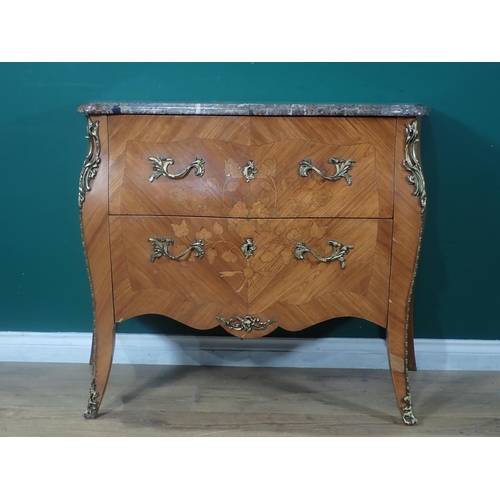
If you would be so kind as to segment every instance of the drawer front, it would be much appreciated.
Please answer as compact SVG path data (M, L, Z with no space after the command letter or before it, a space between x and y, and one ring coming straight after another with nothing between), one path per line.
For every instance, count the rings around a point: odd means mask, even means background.
M237 336L257 337L269 333L278 326L291 330L298 330L333 317L344 316L363 317L384 327L386 321L392 220L343 219L337 220L313 219L232 219L141 216L111 216L111 249L116 322L146 313L163 314L195 328L208 329L220 325ZM266 330L235 331L216 318L232 319L248 315L272 322Z
M257 218L335 217L391 218L392 214L395 121L390 119L278 117L110 117L110 214L201 216Z
M185 215L189 214L212 215L224 215L221 204L230 205L243 198L247 187L228 186L226 171L230 172L234 164L242 165L247 161L250 132L247 117L163 116L113 116L108 118L110 149L110 196L109 205L111 214L146 214ZM180 175L188 168L187 174L180 178L171 178L164 174ZM173 163L164 160L169 157Z
M254 197L267 202L268 212L275 213L279 217L332 217L391 218L393 209L393 185L396 121L390 118L304 117L256 117L250 122L252 154L257 166L266 164L267 179L260 180L259 176L249 184Z

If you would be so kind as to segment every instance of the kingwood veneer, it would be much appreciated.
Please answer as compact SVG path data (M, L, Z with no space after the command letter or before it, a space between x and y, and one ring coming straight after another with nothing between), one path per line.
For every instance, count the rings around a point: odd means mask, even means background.
M121 104L91 103L78 109L87 115L89 148L80 179L79 197L82 230L93 295L95 320L92 352L93 378L86 418L96 418L107 384L114 350L115 324L141 314L162 314L197 329L209 329L219 325L237 337L254 338L269 334L278 326L293 332L332 318L345 316L360 317L386 328L390 370L403 423L415 424L407 370L416 368L413 349L412 296L426 205L425 185L419 158L418 123L427 110L421 106L249 105Z

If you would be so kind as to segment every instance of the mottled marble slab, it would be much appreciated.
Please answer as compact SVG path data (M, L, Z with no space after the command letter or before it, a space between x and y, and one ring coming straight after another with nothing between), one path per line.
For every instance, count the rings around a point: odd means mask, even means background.
M140 102L116 103L108 102L90 102L79 107L78 112L90 115L146 114L159 115L217 115L268 116L376 116L395 117L402 116L412 117L429 115L429 111L425 106L418 104L347 104L337 103L315 104L296 104L228 103L182 103Z

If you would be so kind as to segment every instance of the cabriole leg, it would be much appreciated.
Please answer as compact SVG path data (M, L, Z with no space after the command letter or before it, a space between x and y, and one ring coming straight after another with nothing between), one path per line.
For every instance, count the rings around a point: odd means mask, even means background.
M82 234L93 299L94 323L90 361L93 366L93 378L91 384L88 406L84 416L91 419L96 417L107 385L113 356L115 335L114 310L112 289L109 232L108 197L108 141L101 142L100 135L107 138L107 116L93 117L88 116L87 124L88 151L80 177L78 200L80 211Z
M90 388L90 394L87 409L83 416L87 419L92 419L96 418L106 389L112 364L115 339L115 324L108 325L96 325L96 332L94 337L93 350L92 356L94 360L92 372L93 376Z
M395 186L393 232L393 249L391 259L391 270L387 332L387 345L390 369L399 408L404 424L413 425L418 422L413 413L412 401L409 383L409 369L416 369L413 328L413 292L422 238L427 198L424 179L420 161L418 120L397 119L397 138L395 164Z

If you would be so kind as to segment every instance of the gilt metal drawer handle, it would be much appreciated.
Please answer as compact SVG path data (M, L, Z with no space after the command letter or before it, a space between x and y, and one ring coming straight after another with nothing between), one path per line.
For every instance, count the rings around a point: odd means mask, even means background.
M201 177L205 174L204 160L198 157L179 174L172 174L168 172L168 167L174 164L174 159L170 157L149 157L149 159L152 163L153 172L149 178L149 182L152 182L161 176L165 176L171 179L180 179L187 175L191 169L196 169L195 176Z
M164 256L174 260L178 260L184 256L192 250L195 252L195 257L202 258L205 254L203 241L199 240L195 240L193 244L188 247L184 252L177 256L171 255L168 250L168 247L174 243L174 240L170 238L149 238L148 241L152 243L154 252L151 256L151 261L153 262L157 259Z
M352 169L353 165L357 160L351 159L346 160L339 158L333 157L328 160L328 162L335 165L336 169L336 173L331 176L327 176L316 167L312 164L310 159L300 161L299 174L302 177L308 177L308 170L313 170L326 180L336 181L343 177L347 182L349 186L352 184L352 177L348 174L348 170Z
M277 322L277 320L272 319L262 322L259 318L255 318L249 315L243 317L237 316L235 318L231 318L227 319L219 316L214 317L218 320L223 323L231 329L238 331L250 332L252 329L261 331L267 329L267 326L272 323Z
M304 260L304 253L308 252L312 254L315 258L322 262L331 262L335 260L338 260L342 269L344 269L346 265L344 256L349 253L350 250L355 247L352 245L343 245L343 244L333 240L328 240L328 244L329 244L333 247L333 251L331 257L324 258L320 256L306 246L305 242L300 242L296 243L294 254L295 258L300 260Z

